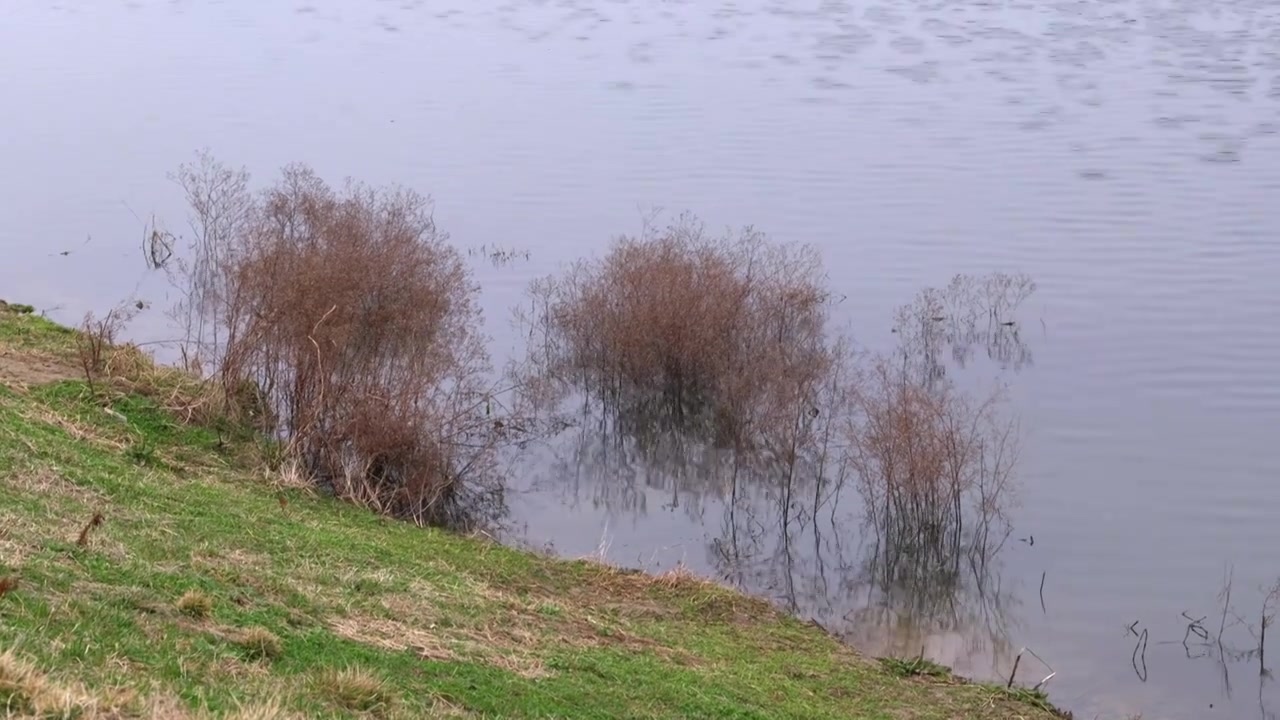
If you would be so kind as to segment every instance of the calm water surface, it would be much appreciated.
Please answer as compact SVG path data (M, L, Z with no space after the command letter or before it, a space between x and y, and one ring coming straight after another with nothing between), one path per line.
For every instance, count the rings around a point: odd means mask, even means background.
M0 296L33 303L65 322L136 292L163 305L167 286L141 266L142 217L182 230L186 215L168 173L202 147L267 179L285 162L306 161L327 177L403 183L435 196L437 221L462 246L496 245L530 251L530 260L499 268L477 262L496 357L521 351L507 318L529 279L601 251L615 234L635 232L650 209L692 210L713 226L752 224L776 237L820 246L834 287L850 297L840 311L865 345L887 344L893 308L957 272L1026 271L1040 288L1020 312L1035 361L1017 372L977 362L965 376L1008 380L1024 437L1014 534L987 574L946 588L895 586L876 581L853 492L815 521L790 518L766 492L730 508L698 455L645 463L581 435L522 459L512 500L513 539L576 557L604 547L613 561L659 570L683 562L813 618L872 653L926 654L975 677L1007 677L1019 648L1029 647L1052 666L1051 697L1080 717L1253 718L1280 712L1280 685L1260 680L1249 627L1232 618L1222 650L1182 645L1189 616L1221 615L1216 596L1232 566L1234 610L1257 630L1263 587L1280 576L1280 97L1280 6L1269 0L1109 0L1038 2L960 0L491 2L10 2L0 9ZM134 328L140 338L167 337L156 312ZM1018 679L1031 685L1049 671L1025 657ZM1135 655L1135 631L1149 635L1145 658Z

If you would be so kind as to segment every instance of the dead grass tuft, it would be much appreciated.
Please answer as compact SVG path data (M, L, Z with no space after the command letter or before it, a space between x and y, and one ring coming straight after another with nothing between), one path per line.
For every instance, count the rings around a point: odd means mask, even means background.
M303 717L288 710L280 700L274 699L263 702L243 705L227 716L227 720L295 720Z
M45 497L55 496L70 499L86 505L99 504L106 502L106 496L96 490L73 483L47 467L41 467L31 472L15 472L4 480L10 488Z
M117 451L123 451L129 444L123 439L111 436L100 428L54 411L41 404L31 404L20 409L19 412L23 419L33 423L48 425L58 428L75 440L89 445Z
M0 654L0 704L9 713L40 718L74 718L92 716L98 708L96 701L81 688L55 682L31 664L18 657L12 650Z
M384 715L390 710L395 700L395 694L381 678L366 670L355 668L347 668L339 670L329 669L321 673L316 681L319 693L339 707L354 712L378 715Z
M389 619L360 614L351 614L345 617L331 619L328 624L333 632L350 640L389 650L413 653L424 659L439 661L470 659L485 663L527 678L548 677L552 673L534 653L542 639L527 627L505 618L501 626L486 625L438 627L434 623L423 628Z
M699 588L710 587L719 587L712 582L696 574L683 563L679 563L672 569L659 574L653 579L654 583L664 587L674 589L682 586Z
M279 490L294 490L313 494L316 483L316 479L310 474L302 463L295 458L286 458L279 468L270 474L270 483L273 488Z
M212 598L202 591L196 589L192 589L185 592L176 602L176 608L183 614L196 619L206 618L212 613L213 605Z
M430 632L434 626L425 629L412 626L393 620L361 614L351 614L344 617L328 619L328 626L335 634L350 640L375 647L399 652L410 651L425 659L444 661L454 660L458 657L439 634Z
M240 647L247 657L254 660L273 660L279 658L283 652L283 646L279 637L266 628L260 627L251 627L237 633L234 637L235 644Z
M237 708L229 713L218 715L203 709L192 709L178 697L167 693L157 693L144 698L137 698L131 706L116 706L129 708L99 715L82 716L81 720L121 720L125 718L153 718L167 720L212 720L216 717L232 720L302 720L303 716L288 710L280 699L274 698L248 703L239 703Z
M75 339L77 355L86 381L92 391L96 390L97 380L105 373L108 358L116 344L116 338L127 323L131 321L144 306L141 302L122 302L100 318L91 313L87 314Z

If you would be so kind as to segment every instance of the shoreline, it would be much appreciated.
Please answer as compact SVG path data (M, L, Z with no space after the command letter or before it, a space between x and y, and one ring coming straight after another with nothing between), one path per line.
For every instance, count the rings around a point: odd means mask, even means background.
M168 411L163 397L133 383L88 383L73 358L77 333L13 305L0 304L0 480L8 500L0 510L0 649L0 702L29 716L57 716L58 707L85 717L561 717L1066 718L1039 692L966 681L925 660L868 659L814 624L784 614L769 602L678 570L656 576L584 560L565 560L382 517L356 506L322 497L286 471L263 469L261 443L184 423Z

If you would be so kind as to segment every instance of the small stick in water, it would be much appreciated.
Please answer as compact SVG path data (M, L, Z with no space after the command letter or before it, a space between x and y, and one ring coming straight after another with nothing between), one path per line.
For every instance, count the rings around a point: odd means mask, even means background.
M1021 651L1015 658L1014 665L1005 689L1011 689L1022 655Z

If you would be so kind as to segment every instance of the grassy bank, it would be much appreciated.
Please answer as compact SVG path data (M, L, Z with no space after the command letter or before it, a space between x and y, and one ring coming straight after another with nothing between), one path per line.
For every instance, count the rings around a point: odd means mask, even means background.
M880 663L861 657L817 629L776 613L769 605L680 573L654 577L583 561L566 562L380 518L364 510L318 497L253 463L251 448L205 429L181 424L153 398L77 379L73 332L0 304L0 714L18 717L382 717L1049 718L1051 714L1036 695L961 682L918 663Z

